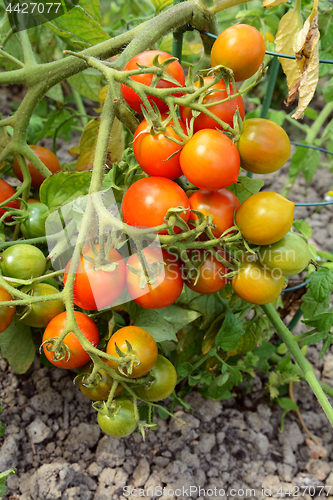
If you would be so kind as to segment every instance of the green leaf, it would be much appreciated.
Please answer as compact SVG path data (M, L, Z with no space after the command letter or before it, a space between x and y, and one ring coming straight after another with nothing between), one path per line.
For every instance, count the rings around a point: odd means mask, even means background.
M313 233L312 227L309 225L303 220L293 221L293 226L304 236L308 239L309 238L312 236L312 231Z
M218 299L215 294L200 294L189 303L189 308L198 312L201 313L200 324L201 329L205 330L218 315L224 311L224 307ZM197 322L197 323L199 327L199 322Z
M329 308L330 304L330 296L328 295L323 302L318 302L314 299L310 290L308 290L302 297L302 303L301 307L303 314L304 319L311 318L318 314L325 312Z
M17 316L16 316L11 324L0 336L0 346L2 357L5 358L12 367L15 372L21 374L26 372L34 361L36 348L32 338L30 327L20 322Z
M177 365L177 371L180 377L187 377L193 370L193 366L192 364L188 362L183 362L185 363L181 363L178 367Z
M320 353L319 359L322 359L325 354L329 348L330 346L333 342L333 336L332 334L328 334L326 338L323 345L322 349Z
M319 151L317 150L297 146L294 154L291 159L291 163L289 173L289 178L296 178L302 170L305 179L308 184L311 181L319 165L321 160L321 156ZM307 144L306 142L302 142L302 144Z
M56 101L63 102L64 102L64 98L62 89L61 84L57 84L51 88L46 94L46 96Z
M251 196L253 194L255 194L260 191L261 187L265 184L261 179L251 179L245 176L240 176L238 182L226 188L230 191L235 194L241 203Z
M218 332L216 338L216 346L226 351L232 350L237 347L238 341L245 332L242 327L241 324L234 314L229 310L228 310L224 320L221 327Z
M326 313L317 314L317 315L313 317L302 321L304 323L308 326L316 328L318 332L324 332L325 334L329 333L333 325L333 313L331 312L324 312ZM307 345L309 344L304 344Z
M79 92L83 96L93 101L99 102L99 98L98 93L101 89L103 85L104 79L103 75L98 71L93 68L89 68L75 75L71 76L68 80L73 88Z
M190 362L193 360L198 359L198 356L202 356L202 351L201 349L204 332L195 327L190 327L186 332L181 338L177 345L177 352L176 357L174 361L176 367L186 362Z
M2 498L7 492L7 487L5 486L5 482L8 476L11 475L15 474L15 473L17 469L10 469L0 473L0 498Z
M92 17L79 5L77 5L66 14L59 17L53 20L52 24L61 30L71 34L80 40L89 44L94 45L110 39L110 37L98 22Z
M311 283L310 284L310 288L312 295L317 302L323 302L326 298L332 292L333 286L333 270L325 268L321 268L313 274Z
M176 333L182 328L193 321L201 315L198 312L184 309L176 305L172 305L167 308L156 310L149 310L140 308L139 316L134 321L135 326L138 326L147 330L152 335L156 342L161 342L167 340L177 341Z
M101 7L99 1L100 0L79 0L78 4L83 8L85 12L89 14L92 18L100 24L102 24L101 11Z
M331 102L333 101L333 82L331 79L323 88L323 95L326 103Z
M160 12L164 9L173 4L173 0L151 0L151 1L155 8L156 14Z
M298 405L291 400L290 398L283 397L281 398L276 398L277 403L279 404L282 409L289 410L295 410L299 409Z
M91 172L59 172L45 179L40 188L40 201L46 205L51 209L55 209L66 203L68 203L80 196L83 196L87 194L89 189L91 177Z
M320 333L316 333L302 340L299 345L302 347L310 345L313 345L320 342L326 338L327 334L326 332L318 332Z

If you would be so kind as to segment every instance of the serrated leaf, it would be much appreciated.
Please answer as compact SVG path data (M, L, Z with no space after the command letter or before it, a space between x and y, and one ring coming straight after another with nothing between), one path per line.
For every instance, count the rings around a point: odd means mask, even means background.
M333 288L333 271L325 268L321 268L313 274L312 279L310 285L310 290L315 300L320 303L324 301L330 294Z
M87 194L89 189L91 177L91 172L59 172L45 179L40 188L40 201L53 210L75 199L79 196L83 196Z
M78 5L70 9L68 13L53 20L52 24L61 30L71 34L84 42L94 45L110 39L110 37L98 22L92 17L79 5Z
M11 324L0 336L0 346L2 357L6 359L12 367L15 372L21 374L26 372L33 362L36 352L36 348L32 338L30 327L20 322L17 316L16 316Z
M319 43L320 35L318 27L318 0L315 0L311 14L305 22L303 28L298 35L296 41L294 48L297 64L301 72L301 77L298 89L298 93L299 97L297 110L291 117L297 119L303 118L305 109L311 101L315 92L317 86L319 75Z
M151 0L151 1L155 8L156 14L160 12L169 6L173 4L173 0Z
M309 345L313 345L322 341L327 335L327 333L323 331L316 333L307 337L300 342L299 345L301 347L307 346Z
M216 338L216 346L226 351L229 351L237 347L238 341L245 332L242 327L241 324L234 314L229 310L228 310L224 320L221 327L218 332Z
M297 35L302 30L301 7L301 0L297 0L295 8L288 12L281 18L275 39L275 48L276 52L290 55L294 55L294 45ZM287 83L289 90L289 95L290 97L294 91L296 97L299 84L301 73L295 59L279 58L280 63L287 78Z
M330 305L330 297L329 295L325 298L323 302L318 302L314 299L310 290L308 290L302 297L303 302L301 306L302 312L303 310L303 315L304 319L311 318L318 314L322 313L328 309Z
M308 239L312 236L312 231L313 233L312 227L308 225L303 219L296 221L293 222L293 226L303 235Z
M318 332L326 334L329 333L333 325L333 313L329 312L325 312L325 313L318 314L315 316L311 318L304 320L302 320L303 323L310 327L312 327L316 328ZM307 345L309 344L304 344Z
M86 125L80 140L80 153L77 162L76 171L81 172L92 169L96 150L97 137L100 125L100 118L93 119ZM123 152L124 152L125 138L123 127L121 122L116 117L112 128L108 148L108 152L106 160L111 166L113 162L118 162L121 160Z
M185 363L181 363L178 367L177 365L177 370L178 374L182 377L187 377L193 370L193 366L192 364L188 362L183 362Z
M89 68L75 75L71 76L68 80L72 87L76 90L83 96L95 102L99 102L99 92L104 81L103 75L98 71L93 68Z
M99 0L79 0L78 4L83 8L85 12L86 12L96 21L100 24L102 24L101 12L101 8Z
M246 176L240 176L237 183L231 185L225 188L234 193L241 203L253 194L255 194L259 192L264 183L261 179L252 179Z

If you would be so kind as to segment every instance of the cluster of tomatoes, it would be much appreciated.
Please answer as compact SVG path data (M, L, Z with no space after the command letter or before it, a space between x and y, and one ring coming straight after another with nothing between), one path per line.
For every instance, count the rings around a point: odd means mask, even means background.
M74 269L70 260L64 272L64 285L74 272L73 301L82 310L95 311L110 307L127 291L131 299L143 308L156 309L168 307L178 299L185 283L190 289L202 294L217 293L227 285L231 270L233 289L238 296L252 304L265 304L277 299L284 285L284 277L299 273L309 264L311 258L306 242L292 231L294 204L277 193L261 192L251 196L241 203L228 187L237 182L240 168L256 174L267 174L280 169L290 157L290 142L284 130L274 122L261 118L244 120L239 133L230 138L235 116L245 119L244 102L234 83L255 75L262 64L266 46L259 31L247 25L237 25L226 30L218 37L212 49L211 60L213 67L225 66L233 70L233 78L218 81L209 75L195 83L198 90L205 88L196 101L205 106L208 112L198 111L195 105L179 106L179 115L169 115L168 105L161 99L148 95L148 99L158 110L159 125L152 125L148 112L134 134L133 149L136 160L147 176L136 181L126 190L122 203L122 218L129 226L149 228L160 235L184 235L183 241L196 242L183 252L161 249L147 240L141 251L130 256L125 264L122 254L112 247L105 252L97 243L83 248L78 264ZM106 433L119 437L127 435L138 427L137 403L119 393L124 389L106 370L95 371L89 356L72 331L63 339L68 353L61 360L49 347L65 328L67 316L62 300L56 297L59 286L57 280L41 279L39 283L21 290L35 297L55 295L46 302L34 302L20 314L22 322L45 329L42 342L45 355L56 366L69 369L79 368L78 385L87 398L97 401L109 401L98 409L98 423ZM104 359L105 363L128 381L122 383L132 396L148 401L158 401L169 396L176 385L177 375L171 362L158 354L155 341L146 330L131 326L120 329L112 335L106 347L106 353L115 359ZM130 79L148 86L177 89L176 96L184 95L185 76L181 65L168 54L160 51L149 51L137 55L125 66L124 71L132 71ZM42 277L46 268L46 259L42 251L32 245L22 243L9 247L1 253L0 267L2 276L21 280ZM27 238L45 236L45 214L49 208L35 201L27 204L25 217L21 222L21 232ZM86 313L75 311L78 328L94 348L99 345L100 337L96 324ZM140 113L146 105L130 85L121 84L124 101L135 111ZM30 146L52 173L60 170L60 163L51 152L38 146ZM0 306L0 332L8 328L14 318L15 306ZM238 231L242 238L235 259L223 245L224 239ZM1 203L15 194L15 190L4 181L0 180ZM152 73L142 72L142 68L155 66L156 62L164 70L163 77L156 82ZM250 57L240 63L235 54L241 44L251 47ZM27 162L34 187L38 188L44 179L33 166ZM211 216L206 227L193 237L193 230L201 224L203 217ZM0 302L13 300L7 290L0 287ZM19 164L15 158L12 169L19 179L23 178ZM184 184L175 181L185 175L188 191L183 189ZM219 242L213 247L204 244L212 237ZM19 209L15 200L7 204L6 208ZM4 206L0 211L0 217L6 213ZM116 398L109 402L110 394Z

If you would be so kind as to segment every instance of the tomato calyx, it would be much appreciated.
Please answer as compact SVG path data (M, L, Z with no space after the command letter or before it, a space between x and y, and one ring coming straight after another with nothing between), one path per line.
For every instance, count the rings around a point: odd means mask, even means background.
M189 231L190 229L188 225L181 216L181 214L187 212L189 209L179 206L177 207L173 207L169 208L166 214L164 219L168 224L169 225L168 229L169 233L173 235L176 234L174 227L176 226L183 230L184 231Z
M94 264L93 271L97 271L101 270L105 272L111 272L118 268L118 262L112 260L106 257L110 253L111 244L108 242L105 249L100 245L98 250L95 245L90 241L90 247L93 253L93 257L89 257L88 255L82 253L82 258Z
M146 285L151 286L155 284L157 280L157 278L160 274L165 264L164 261L156 261L149 264L145 261L144 254L140 255L142 256L138 255L139 260L143 266L141 268L137 268L128 264L127 265L128 269L134 274L140 277L140 281L139 288L144 289Z
M132 346L128 340L125 340L127 348L126 352L121 350L115 342L115 350L120 359L117 359L118 365L118 370L123 376L128 377L132 374L134 368L140 365L140 361L139 357L134 354Z
M66 360L67 363L70 360L71 354L70 348L63 342L60 343L60 345L56 345L58 342L58 337L52 337L52 338L45 340L41 345L39 350L41 351L42 347L45 345L46 350L50 352L53 352L53 357L54 361L61 361ZM53 348L56 346L56 349Z

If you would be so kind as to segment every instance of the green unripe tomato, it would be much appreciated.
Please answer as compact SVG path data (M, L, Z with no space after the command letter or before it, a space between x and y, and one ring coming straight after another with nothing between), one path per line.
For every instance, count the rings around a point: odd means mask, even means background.
M48 210L47 206L41 203L29 203L27 207L27 217L21 224L21 231L23 235L27 238L35 238L45 236L45 226L46 214Z
M102 369L97 372L95 379L95 385L88 384L87 380L91 373L94 365L90 362L78 369L78 375L79 375L76 379L79 388L84 395L88 398L94 401L103 401L107 400L114 380L111 376L107 371ZM114 395L115 397L119 395L123 389L123 386L119 384L117 387Z
M130 434L137 428L137 422L135 418L133 403L129 398L119 397L114 399L111 405L110 414L105 414L98 411L97 420L98 424L103 432L110 436L119 438L128 436Z
M290 276L295 275L303 271L309 264L311 260L310 252L307 244L303 238L295 233L289 232L280 240L270 245L262 246L259 251L259 258L262 265L270 269L280 269L284 276Z
M5 276L17 279L26 280L40 276L44 273L46 266L46 259L42 251L38 248L32 245L22 243L22 244L19 243L6 249L1 255L0 265L2 274Z
M63 302L60 300L52 300L50 301L34 303L31 305L29 313L21 319L22 322L30 326L43 328L47 326L50 321L56 316L64 311L65 308ZM39 283L34 285L32 291L32 297L35 297L51 295L58 293L57 288L45 283Z
M143 385L133 387L134 392L142 399L153 402L162 400L168 397L174 389L177 382L177 373L172 363L166 358L158 354L157 360L150 372L150 379Z

